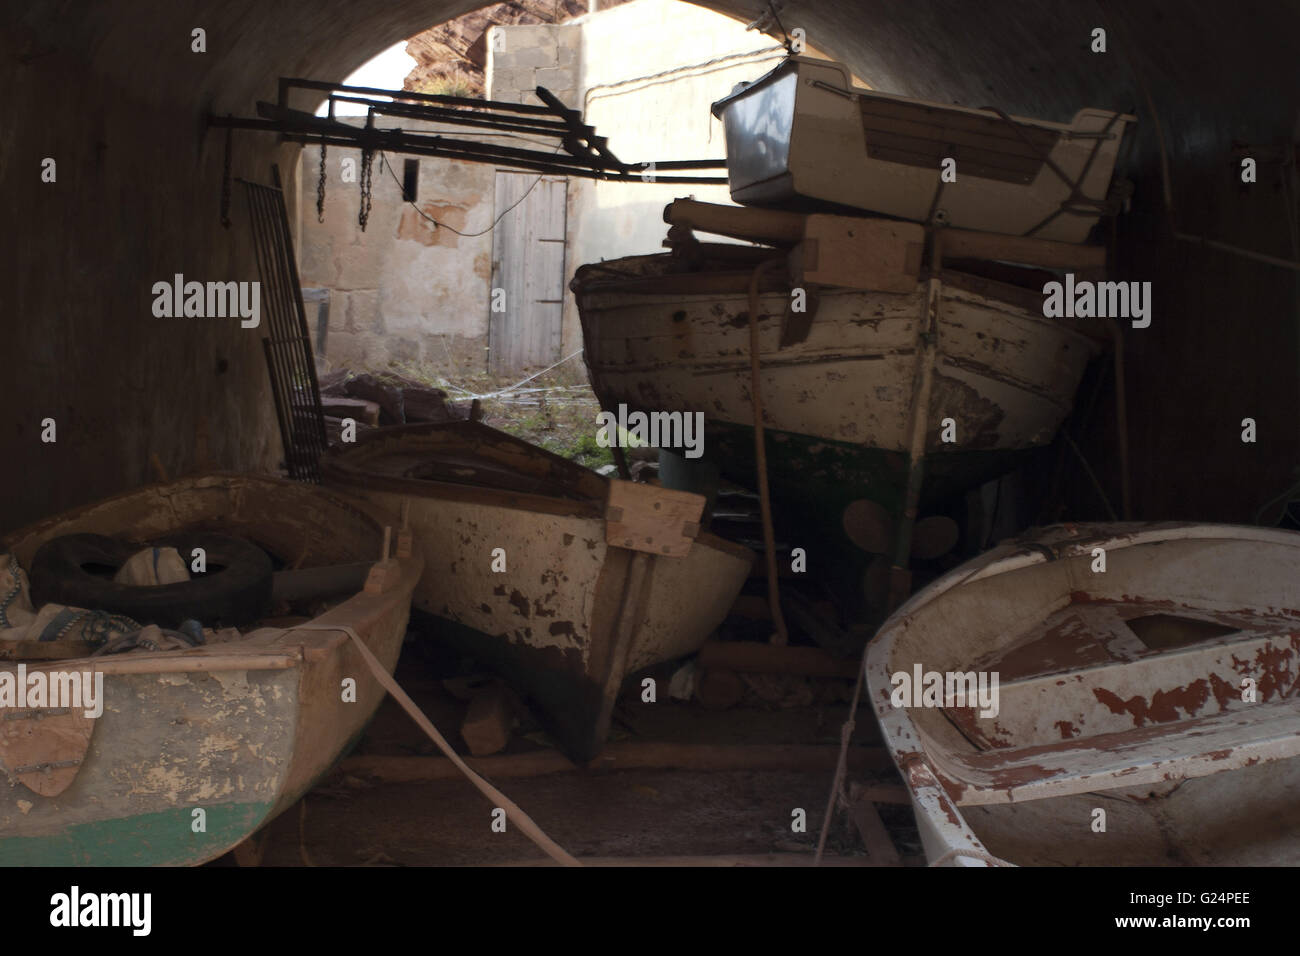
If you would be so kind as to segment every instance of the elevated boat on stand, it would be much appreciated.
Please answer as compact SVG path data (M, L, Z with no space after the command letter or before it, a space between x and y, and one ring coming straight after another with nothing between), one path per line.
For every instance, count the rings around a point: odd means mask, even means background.
M924 458L923 478L912 504L923 516L927 508L1016 467L1030 452L1053 441L1089 361L1100 354L1109 336L1104 326L1043 318L1040 295L1018 286L950 268L921 275L921 227L889 222L873 231L873 221L764 212L761 230L781 233L782 246L761 250L700 244L685 253L633 257L580 267L572 284L582 320L587 367L596 395L605 409L702 412L705 425L704 457L735 483L755 487L753 366L757 362L772 500L779 512L797 516L811 569L844 577L862 575L872 554L894 557L899 520L907 510L910 464ZM750 218L678 201L667 218L741 232L712 218ZM847 276L825 255L838 244L866 249L876 268ZM861 232L841 243L808 235L847 228ZM793 288L808 290L808 312L800 314L790 308ZM756 306L758 355L752 355L748 311ZM751 300L755 260L779 263L759 277ZM809 249L819 244L823 264L810 265Z
M742 84L712 106L725 128L731 207L678 199L665 210L671 253L584 264L571 283L581 316L589 377L603 408L655 412L699 412L705 416L705 457L731 481L766 492L791 544L807 551L809 577L826 581L849 616L877 624L885 607L907 593L911 557L938 557L957 542L956 524L937 513L942 503L1008 471L1055 437L1088 363L1112 337L1105 324L1044 318L1042 289L1063 272L1092 280L1104 276L1105 248L1082 244L1102 215L1117 213L1124 190L1110 184L1131 115L1084 108L1067 124L911 99L858 87L844 65L793 55L755 82ZM762 464L755 442L755 426L764 433ZM701 242L696 232L725 237L727 242Z

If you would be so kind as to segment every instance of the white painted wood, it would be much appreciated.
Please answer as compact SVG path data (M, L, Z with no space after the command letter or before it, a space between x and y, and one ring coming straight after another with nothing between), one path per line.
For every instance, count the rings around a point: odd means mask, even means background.
M913 597L888 620L867 651L865 680L888 746L910 787L931 861L970 845L962 834L969 830L990 850L1016 863L1300 863L1300 808L1290 796L1300 778L1300 605L1294 583L1300 572L1300 534L1270 529L1196 524L1116 524L1049 528L1030 540L1008 542L942 577ZM926 672L1000 673L998 714L980 717L970 708L921 706L915 699L894 707L895 676L919 666ZM1218 624L1220 632L1149 647L1126 622L1148 617ZM1091 830L1091 816L1104 808L1120 843ZM1241 693L1244 678L1254 681L1255 699ZM1105 553L1106 571L1094 571L1098 548Z
M566 179L525 173L497 171L495 191L495 214L502 217L493 230L493 289L505 289L505 312L489 312L489 369L495 374L507 374L546 366L560 358L565 267Z
M759 334L765 427L904 453L909 448L907 431L916 371L915 342L925 303L925 283L908 294L825 289L806 340L780 349L781 323L790 295L781 290L760 295ZM938 332L938 351L928 419L927 451L957 448L1018 449L1049 443L1069 409L1087 363L1101 351L1099 341L1065 324L944 282ZM627 291L597 274L576 293L583 320L585 354L592 379L604 401L643 408L703 412L709 421L752 425L746 277L737 273L734 292L693 294ZM657 275L667 268L668 255L617 259L603 265L637 275ZM940 442L941 421L951 416L957 423L957 445Z

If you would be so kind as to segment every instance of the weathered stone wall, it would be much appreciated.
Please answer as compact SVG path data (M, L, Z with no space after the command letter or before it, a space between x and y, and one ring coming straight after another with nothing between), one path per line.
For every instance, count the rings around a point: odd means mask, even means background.
M327 149L324 223L317 218L318 146L303 151L300 192L301 200L300 277L304 286L330 289L329 325L325 353L330 366L377 370L390 366L435 366L448 372L484 370L491 272L492 233L474 237L456 234L484 231L494 221L493 166L436 158L420 158L416 208L403 200L400 187L405 157L394 157L391 174L374 159L371 208L365 232L358 226L359 185L340 181L345 159L360 169L359 150ZM406 123L403 128L440 131L431 124ZM309 310L309 323L315 333L314 310ZM425 215L444 225L437 228Z
M508 26L492 26L487 32L487 99L507 102L536 104L540 102L534 92L537 86L544 86L567 106L577 108L578 63L581 32L578 27L565 23Z

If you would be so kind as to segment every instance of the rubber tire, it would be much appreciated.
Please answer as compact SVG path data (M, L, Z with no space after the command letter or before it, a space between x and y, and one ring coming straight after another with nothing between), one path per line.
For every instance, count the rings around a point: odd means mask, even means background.
M217 533L199 532L152 542L152 547L175 546L187 563L194 547L204 548L208 567L220 567L185 581L167 585L143 586L120 584L86 571L85 564L99 564L119 568L142 547L95 534L71 534L44 543L34 556L30 576L32 600L37 607L50 602L122 614L140 623L175 629L186 619L196 619L205 627L243 627L264 615L270 606L273 570L271 560L262 549L241 539Z

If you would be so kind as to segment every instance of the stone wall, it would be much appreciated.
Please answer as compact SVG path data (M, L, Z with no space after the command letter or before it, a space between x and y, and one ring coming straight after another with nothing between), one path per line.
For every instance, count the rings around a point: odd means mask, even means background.
M365 232L358 226L359 185L341 181L342 163L350 159L359 171L359 151L334 147L327 151L324 223L317 220L318 146L304 149L301 170L300 278L303 286L330 289L329 321L325 353L330 367L380 369L390 366L434 366L451 374L484 370L491 269L491 233L474 237L456 235L484 230L493 222L493 166L436 158L420 158L416 209L403 199L400 187L405 157L394 157L391 173L376 158L372 174L372 204ZM437 131L435 125L406 123L403 127ZM315 309L308 308L309 326L316 332ZM425 215L444 225L437 228Z
M577 107L578 65L581 31L577 26L567 23L508 26L492 26L487 33L487 98L504 102L536 104L540 102L534 93L536 86L543 86L568 106Z

